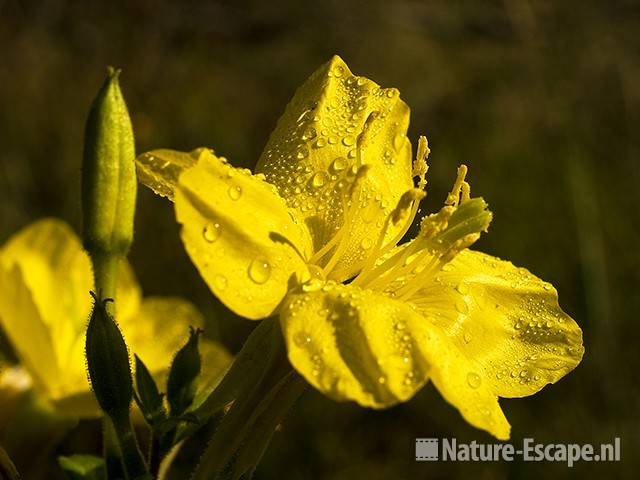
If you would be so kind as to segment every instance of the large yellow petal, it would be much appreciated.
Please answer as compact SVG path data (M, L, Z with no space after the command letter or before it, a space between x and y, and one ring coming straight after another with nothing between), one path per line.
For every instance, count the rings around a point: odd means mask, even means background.
M488 383L477 380L481 366L473 359L467 357L441 328L427 320L410 306L373 291L331 282L324 285L319 282L307 284L302 290L289 295L280 317L290 362L313 386L335 400L353 400L366 407L383 408L408 400L430 377L445 399L457 407L468 422L491 433L502 440L509 437L509 426Z
M295 221L285 203L271 185L258 176L253 176L248 171L234 168L205 149L196 165L182 173L175 195L176 218L182 226L181 235L187 252L210 288L226 306L242 316L253 319L260 319L271 315L279 305L295 276L304 276L307 271L305 260L311 253L311 244L306 228Z
M65 361L76 340L83 333L91 308L91 298L88 293L93 287L93 281L90 261L78 238L67 224L57 219L47 218L32 223L11 237L0 252L0 261L5 268L19 267L26 285L32 296L40 316L54 340L53 347L62 370L69 368ZM81 368L84 372L84 361Z
M20 359L34 379L36 386L47 398L70 405L68 410L78 415L96 411L96 405L91 395L85 369L84 348L84 334L92 304L89 292L93 289L91 263L78 238L68 225L57 219L47 218L32 223L11 237L0 251L0 281L3 285L0 292L0 321ZM128 263L122 262L119 275L118 304L118 315L127 316L138 310L140 302L140 289Z
M347 233L349 244L335 270L334 278L341 280L353 275L353 266L363 258L378 236L384 219L396 205L402 194L412 187L411 145L406 136L409 119L409 108L400 98L397 89L383 88L367 78L354 76L341 58L335 55L330 61L318 69L297 91L279 120L257 165L257 171L264 173L270 183L274 184L287 203L307 225L311 231L316 251L328 242L344 224L346 214L345 203L354 173L362 164L370 167L356 206L358 213L352 216L353 224ZM369 124L361 146L362 158L358 158L356 146L358 138L369 118ZM387 235L392 236L396 231L392 228Z
M415 294L411 300L424 316L444 329L464 355L480 364L482 381L490 384L493 392L502 397L521 397L533 394L549 383L554 383L576 367L583 356L582 333L577 323L560 309L556 289L539 279L523 268L517 268L512 263L475 251L463 250L442 270L432 282Z

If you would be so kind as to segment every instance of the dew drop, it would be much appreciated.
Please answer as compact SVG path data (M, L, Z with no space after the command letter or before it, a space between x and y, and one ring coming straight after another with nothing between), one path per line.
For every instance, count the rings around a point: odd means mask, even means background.
M467 382L470 387L475 389L479 387L481 383L481 378L477 373L473 372L469 372L467 376Z
M331 166L332 170L336 172L340 172L344 170L348 167L348 161L346 158L342 157L337 157L333 162Z
M355 138L352 136L346 136L342 139L342 143L346 146L351 146L355 144L356 142Z
M242 189L239 185L234 187L229 187L228 191L227 192L229 197L234 201L240 199L240 198L242 194Z
M220 274L215 276L214 283L215 287L219 290L223 290L226 289L228 283L227 278L223 275Z
M395 135L393 142L394 147L397 151L401 149L405 143L406 137L406 135L402 133Z
M294 336L294 341L295 345L299 347L303 347L310 344L311 342L311 337L305 332L297 332Z
M312 178L312 186L315 188L319 188L325 185L327 181L329 175L325 172L317 172Z
M465 343L470 343L472 339L472 335L469 332L465 332L463 336Z
M373 241L370 238L366 237L362 239L361 244L362 249L366 250L370 249L373 245Z
M263 284L268 281L271 274L271 267L269 263L265 260L261 259L256 259L251 262L248 270L249 276L255 283L259 284Z
M213 243L220 237L221 231L219 223L212 223L210 222L205 225L202 232L204 240L208 242Z

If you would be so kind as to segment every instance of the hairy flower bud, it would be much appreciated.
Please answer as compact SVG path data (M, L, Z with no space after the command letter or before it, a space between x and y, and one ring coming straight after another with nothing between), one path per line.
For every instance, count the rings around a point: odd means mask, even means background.
M189 340L177 353L172 363L167 384L167 397L171 410L173 416L179 415L185 411L192 403L195 396L196 380L201 368L201 359L198 347L198 339L203 330L191 328Z
M92 388L102 410L113 419L128 418L129 410L133 395L132 377L127 347L124 339L118 327L106 308L106 300L94 296L95 301L86 336L86 354L88 370Z

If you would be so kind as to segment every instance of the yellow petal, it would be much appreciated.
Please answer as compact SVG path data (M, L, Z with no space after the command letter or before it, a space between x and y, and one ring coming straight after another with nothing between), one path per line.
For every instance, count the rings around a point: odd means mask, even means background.
M438 326L432 324L410 306L373 291L331 282L324 285L309 283L302 290L289 295L281 312L281 323L291 363L313 386L335 400L353 400L366 407L383 408L408 400L430 378L446 399L458 408L467 421L476 427L484 429L501 439L509 438L509 426L488 383L475 382L480 365L465 355Z
M174 191L181 173L185 170L195 165L203 149L197 149L190 152L183 152L166 149L160 149L148 152L137 157L136 162L138 180L143 184L151 189L157 194L165 197L172 201L174 198Z
M358 213L353 216L354 224L348 233L349 245L335 269L334 279L348 278L353 272L353 266L364 257L381 230L383 220L396 205L402 194L412 187L411 145L405 134L409 121L409 108L400 98L397 89L383 88L367 78L354 76L340 57L335 56L321 67L299 88L277 124L257 165L257 171L264 173L270 183L274 184L298 217L305 221L311 231L316 251L328 242L343 226L346 214L344 206L354 173L362 164L370 167L356 206ZM367 129L361 140L362 159L357 157L357 142L366 123ZM390 237L396 230L387 232Z
M260 319L271 315L280 303L295 275L304 276L307 270L304 258L308 258L311 246L306 228L295 221L274 187L258 176L253 176L247 171L235 168L206 150L200 157L198 164L181 175L175 198L176 218L182 226L181 235L187 252L210 288L226 306L240 315L252 319Z
M36 388L49 399L68 406L61 409L82 416L98 410L91 394L85 369L84 346L84 334L92 304L89 293L93 288L91 263L78 238L68 225L59 220L48 218L32 223L11 237L0 251L0 282L4 285L0 292L0 321L19 357L35 381ZM118 304L118 315L127 316L138 310L140 302L140 290L128 263L122 262L119 275Z
M68 225L59 220L48 218L32 223L11 237L0 252L0 261L5 268L19 267L27 289L30 291L42 321L55 341L53 345L62 370L69 368L65 361L77 338L82 335L91 309L91 298L88 293L93 287L91 264L78 238ZM81 366L84 376L84 361Z
M0 265L0 323L2 330L6 335L24 366L29 370L37 389L47 394L55 390L60 373L59 367L49 328L42 319L20 269L17 265L10 268Z
M437 280L416 293L412 299L423 315L444 329L459 349L482 366L482 381L490 384L493 392L502 397L521 397L533 394L549 383L554 383L576 367L583 356L582 333L575 321L562 311L558 304L557 291L549 284L539 279L523 268L517 268L512 263L475 251L463 250L437 275Z

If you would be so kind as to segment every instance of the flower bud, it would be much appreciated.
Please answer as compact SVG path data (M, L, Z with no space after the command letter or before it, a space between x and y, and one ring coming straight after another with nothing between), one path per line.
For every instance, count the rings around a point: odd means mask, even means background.
M136 371L135 375L139 406L146 420L152 424L159 419L164 418L163 396L159 391L157 386L151 374L146 366L138 356L134 354L136 365Z
M83 236L85 247L92 256L98 254L125 254L132 242L137 182L135 172L135 147L132 127L127 108L120 89L118 78L120 71L110 68L106 79L94 101L86 123L82 173Z
M167 384L167 399L169 403L172 417L182 414L192 403L195 396L196 380L200 372L201 364L200 354L198 348L198 339L203 330L190 328L190 337L186 344L178 351L172 363Z
M114 420L128 418L129 410L133 395L133 390L131 372L127 347L120 331L105 305L110 299L104 300L98 297L94 296L95 301L86 336L86 358L91 385L98 403L102 410Z

